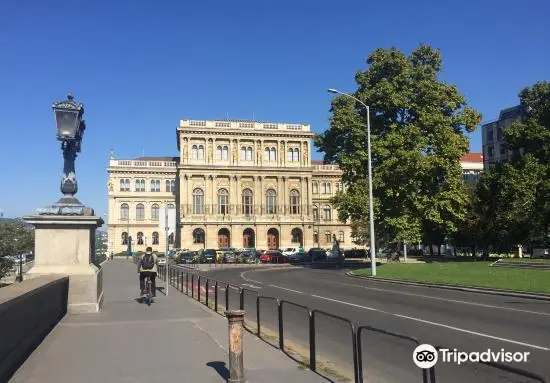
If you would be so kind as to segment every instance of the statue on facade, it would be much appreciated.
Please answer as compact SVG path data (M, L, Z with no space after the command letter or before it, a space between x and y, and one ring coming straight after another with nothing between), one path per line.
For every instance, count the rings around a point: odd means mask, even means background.
M112 192L114 190L114 186L112 181L111 178L108 182L108 191Z

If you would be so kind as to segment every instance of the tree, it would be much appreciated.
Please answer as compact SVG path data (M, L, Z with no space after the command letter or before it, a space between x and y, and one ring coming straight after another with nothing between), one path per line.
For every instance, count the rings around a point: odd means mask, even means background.
M11 269L13 262L9 257L18 255L30 251L34 248L34 232L17 221L7 221L3 222L0 222L0 278L4 276Z
M525 89L519 93L520 102L525 113L525 118L514 123L503 131L503 141L506 148L513 152L510 163L493 165L481 178L477 191L479 202L478 211L485 226L486 242L503 248L512 249L520 243L529 247L548 245L550 230L550 82L540 82Z
M442 69L442 62L439 51L422 44L408 56L396 49L377 49L367 58L368 69L354 76L359 88L352 94L370 107L371 117L373 184L377 238L395 246L399 242L415 243L423 238L436 243L456 230L467 214L468 192L463 180L460 159L468 150L469 142L464 131L473 131L481 119L480 114L470 108L455 86L440 81L437 76ZM368 215L367 151L366 110L348 96L335 97L331 106L330 128L316 138L316 146L325 154L325 162L340 164L347 192L334 198L333 202L339 210L340 218L350 218L354 221L365 222Z

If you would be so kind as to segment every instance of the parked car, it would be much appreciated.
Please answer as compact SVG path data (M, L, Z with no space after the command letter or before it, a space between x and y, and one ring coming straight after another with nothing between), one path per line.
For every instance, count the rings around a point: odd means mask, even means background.
M166 256L163 254L156 254L158 261L158 265L166 265L167 261Z
M288 257L290 257L292 256L300 253L300 248L298 247L289 247L282 250L282 254Z
M214 249L203 249L199 251L200 261L202 263L215 263L217 258L217 251Z
M186 251L182 251L184 252L180 252L178 256L178 263L181 264L188 264L195 263L196 261L196 259L193 253L194 252Z
M254 251L244 251L239 254L239 256L241 259L241 263L249 264L260 263L260 260L257 253Z
M227 250L223 251L223 263L236 263L238 262L238 258L235 252L231 250Z
M289 259L290 263L296 264L300 263L309 262L310 260L310 258L307 253L299 252L289 256Z
M327 252L325 249L321 248L311 248L306 254L306 259L310 258L309 259L309 261L314 262L325 261L327 258Z
M260 261L264 263L286 263L289 261L288 257L284 256L280 251L276 250L268 250L263 254L259 256Z

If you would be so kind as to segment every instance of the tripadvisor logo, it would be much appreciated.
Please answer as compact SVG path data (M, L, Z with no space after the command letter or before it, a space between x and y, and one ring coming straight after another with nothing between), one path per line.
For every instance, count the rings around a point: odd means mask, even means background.
M434 366L439 361L447 363L455 363L459 365L463 363L470 362L476 363L479 362L491 362L495 363L512 362L520 363L527 362L530 352L512 352L502 349L499 351L492 351L488 349L482 352L462 352L455 349L451 350L442 348L438 350L434 347L428 344L423 344L416 347L413 353L413 361L419 368L428 369Z

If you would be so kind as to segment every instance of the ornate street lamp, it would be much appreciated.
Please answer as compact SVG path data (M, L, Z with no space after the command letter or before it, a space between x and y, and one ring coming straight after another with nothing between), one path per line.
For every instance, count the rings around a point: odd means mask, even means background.
M73 97L70 93L66 100L54 103L52 107L55 116L57 133L56 134L57 140L61 142L61 148L63 152L64 164L63 175L60 188L63 196L58 202L51 206L38 209L38 213L44 215L94 215L93 209L86 207L80 203L78 199L74 197L78 190L75 168L75 162L77 155L81 149L81 144L85 128L86 128L85 122L82 118L84 113L84 108L83 104L75 102Z

